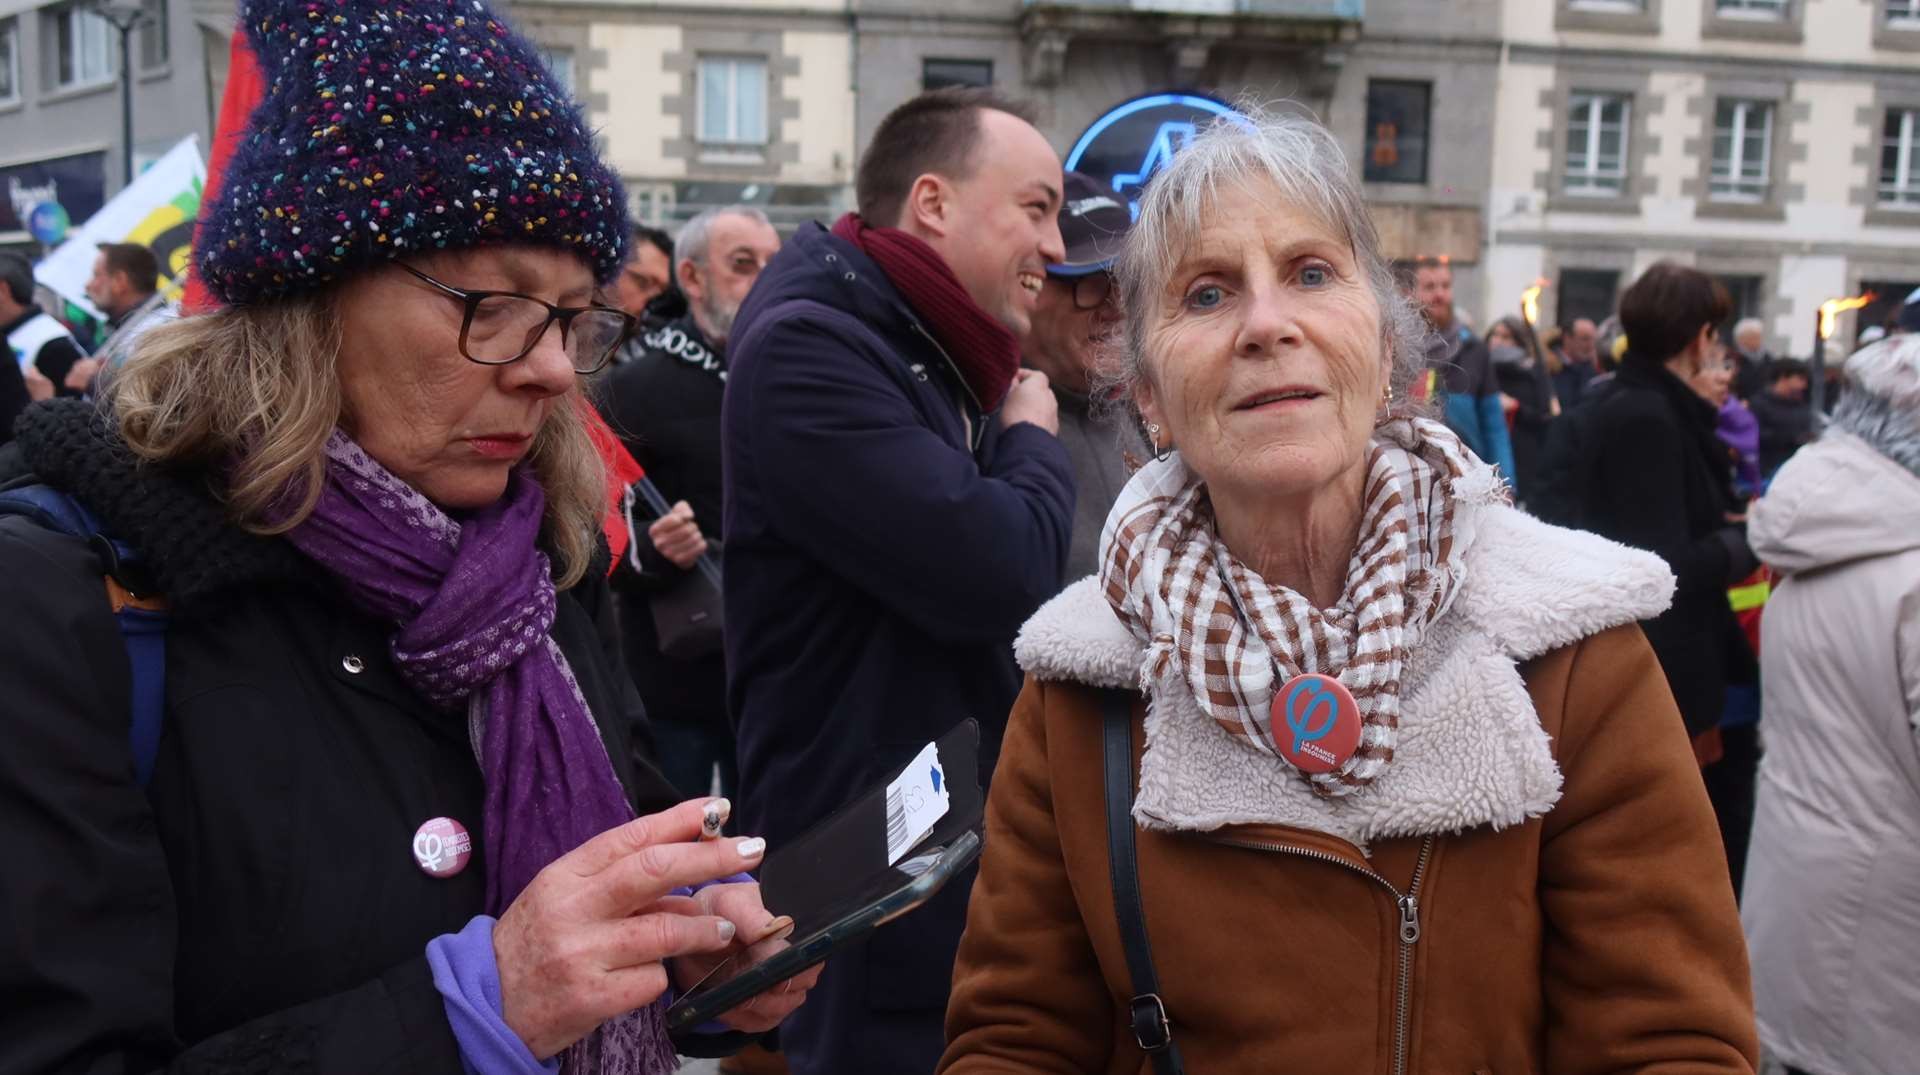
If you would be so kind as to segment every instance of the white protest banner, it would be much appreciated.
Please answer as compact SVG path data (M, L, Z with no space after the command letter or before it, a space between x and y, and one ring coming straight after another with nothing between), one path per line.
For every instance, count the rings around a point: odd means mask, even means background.
M195 136L189 135L143 172L84 223L75 228L65 242L35 266L35 279L95 318L103 315L85 296L85 287L97 256L97 245L104 242L134 242L152 248L161 268L161 289L171 301L178 301L191 261L191 241L207 173Z

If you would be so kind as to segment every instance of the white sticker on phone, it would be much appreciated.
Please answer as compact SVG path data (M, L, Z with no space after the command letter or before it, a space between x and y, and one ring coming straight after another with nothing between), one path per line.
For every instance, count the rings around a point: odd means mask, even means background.
M935 743L928 743L886 789L886 822L887 864L892 866L927 834L949 809L949 796L946 778Z

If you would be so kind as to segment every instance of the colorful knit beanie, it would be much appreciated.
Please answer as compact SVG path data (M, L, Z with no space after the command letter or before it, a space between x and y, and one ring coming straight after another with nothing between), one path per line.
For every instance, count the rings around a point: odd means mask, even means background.
M204 209L196 239L198 269L211 293L229 305L254 303L325 285L354 270L414 253L516 242L559 247L578 253L604 282L620 269L628 230L624 193L614 173L598 159L577 107L547 71L533 48L477 0L241 0L240 18L268 85L214 198Z

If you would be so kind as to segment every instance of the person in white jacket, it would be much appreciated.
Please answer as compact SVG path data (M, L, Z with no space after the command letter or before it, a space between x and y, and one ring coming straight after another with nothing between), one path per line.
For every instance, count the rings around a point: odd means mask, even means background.
M1784 466L1749 518L1749 542L1758 556L1784 576L1767 607L1762 632L1763 758L1741 911L1751 951L1759 1029L1764 1046L1793 1070L1818 1075L1911 1075L1920 1060L1920 805L1920 335L1887 340L1854 354L1845 365L1848 387L1826 432Z

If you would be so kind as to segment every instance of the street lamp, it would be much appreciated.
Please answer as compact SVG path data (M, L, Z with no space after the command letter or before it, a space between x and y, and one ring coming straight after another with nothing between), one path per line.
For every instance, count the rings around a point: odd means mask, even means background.
M84 9L101 18L118 31L120 50L120 80L122 115L123 186L131 184L133 178L131 97L132 79L132 64L130 41L132 31L147 19L142 0L89 0L84 5Z

